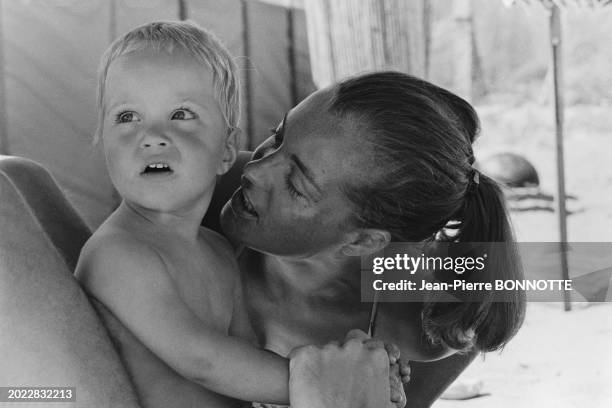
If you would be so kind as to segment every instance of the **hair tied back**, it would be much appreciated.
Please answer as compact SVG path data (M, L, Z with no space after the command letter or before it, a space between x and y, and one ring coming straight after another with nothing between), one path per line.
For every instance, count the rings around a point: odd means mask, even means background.
M475 194L480 184L480 174L478 170L474 168L472 168L471 173L470 180L469 178L468 194Z

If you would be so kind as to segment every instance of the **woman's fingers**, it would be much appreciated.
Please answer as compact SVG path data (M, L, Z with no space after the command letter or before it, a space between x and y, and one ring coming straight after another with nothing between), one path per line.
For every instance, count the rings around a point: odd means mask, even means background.
M314 393L322 397L335 399L334 407L345 406L352 407L355 402L371 402L386 399L387 403L382 405L377 403L364 406L382 406L386 405L390 408L402 408L407 404L402 381L410 372L409 366L399 362L400 349L392 343L388 344L379 339L372 339L362 330L351 330L342 343L332 342L322 347L307 346L294 350L291 354L290 394L293 406L312 406ZM337 399L338 395L344 398Z
M365 340L364 339L363 343L365 347L372 350L377 349L385 349L386 352L386 349L385 344L382 340L371 338L369 338Z
M395 364L390 366L389 373L390 396L390 400L396 408L403 408L406 403L406 398L403 386L401 379L399 365Z
M400 357L400 349L393 343L387 343L379 339L369 338L364 341L365 345L372 349L379 348L384 348L388 355L389 360L390 364L395 364L399 361Z
M398 362L400 358L400 349L393 343L385 343L384 345L387 352L389 356L390 364L394 364Z
M330 407L338 408L371 407L384 407L389 405L390 398L389 369L388 359L385 349L381 347L373 348L364 344L361 333L353 333L351 338L347 338L343 345L327 344L323 347L311 346L305 346L291 352L289 389L291 406L295 408ZM401 401L401 396L396 396L397 401ZM393 408L400 407L394 404Z
M404 384L406 384L410 381L411 369L409 363L409 361L405 361L400 359L398 362L399 368L399 372L401 379Z

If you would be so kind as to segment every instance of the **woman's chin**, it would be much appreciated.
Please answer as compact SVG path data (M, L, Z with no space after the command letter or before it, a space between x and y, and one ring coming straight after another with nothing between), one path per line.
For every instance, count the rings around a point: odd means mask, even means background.
M220 221L221 228L225 236L231 241L235 243L243 243L243 240L246 238L249 228L253 221L252 219L241 217L232 206L230 201L228 201L221 210Z

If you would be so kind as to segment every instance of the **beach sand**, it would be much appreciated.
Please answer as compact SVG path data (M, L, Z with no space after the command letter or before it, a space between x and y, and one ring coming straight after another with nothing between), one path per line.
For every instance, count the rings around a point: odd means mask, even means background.
M612 407L612 303L574 303L571 311L566 312L561 303L529 303L525 323L520 331L501 353L489 353L479 358L463 373L458 382L466 384L482 381L482 396L467 400L439 400L434 404L434 408L521 408L525 407L552 408L579 407L597 408ZM608 107L577 107L568 108L565 144L567 192L578 198L567 206L579 211L568 217L568 231L569 241L609 242L612 224L612 125ZM495 152L510 151L523 154L535 165L540 174L542 190L556 196L556 175L554 155L554 131L550 107L532 105L525 107L487 107L479 110L483 123L483 136L477 147L477 157L484 157ZM543 211L528 212L512 213L513 222L519 242L534 242L559 241L557 214Z

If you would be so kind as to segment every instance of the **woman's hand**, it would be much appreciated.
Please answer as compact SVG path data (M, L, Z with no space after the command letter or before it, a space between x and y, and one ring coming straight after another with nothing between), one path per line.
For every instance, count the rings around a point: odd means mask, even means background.
M372 340L362 331L353 330L349 332L342 345L334 342L323 347L306 346L293 350L290 356L290 377L289 386L291 407L296 408L357 408L404 407L405 398L401 384L401 370L397 362L399 358L399 350L392 349L390 355L383 342ZM394 401L390 401L390 395L395 396Z
M390 366L389 370L390 392L390 398L392 403L398 408L403 408L406 403L406 398L403 385L408 383L410 379L410 367L408 363L400 359L400 349L394 343L386 343L381 340L370 338L363 332L359 330L352 330L347 336L353 335L364 339L364 343L370 347L374 348L379 347L383 347L387 352Z

